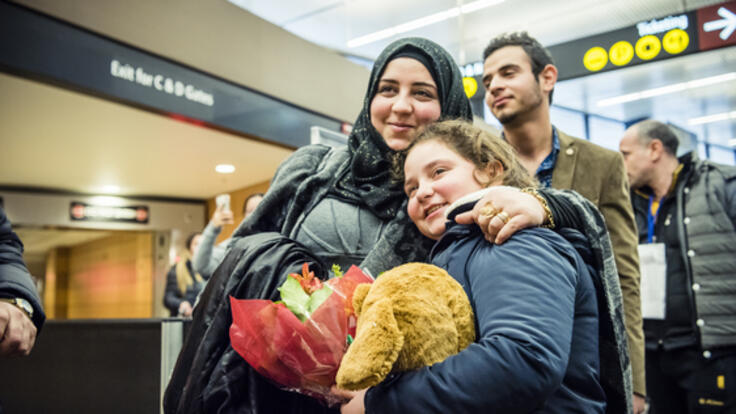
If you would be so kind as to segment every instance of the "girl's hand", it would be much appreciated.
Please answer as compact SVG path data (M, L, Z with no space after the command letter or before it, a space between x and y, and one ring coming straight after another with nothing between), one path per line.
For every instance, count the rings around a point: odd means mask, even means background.
M489 242L497 244L502 244L513 234L521 229L543 225L546 217L544 207L534 196L523 192L517 188L504 186L490 187L487 192L476 204L473 210L457 215L455 221L460 224L471 224L475 222L480 228Z
M341 414L365 414L364 399L367 389L356 391L341 390L334 385L331 389L332 394L345 400L346 402L341 405Z

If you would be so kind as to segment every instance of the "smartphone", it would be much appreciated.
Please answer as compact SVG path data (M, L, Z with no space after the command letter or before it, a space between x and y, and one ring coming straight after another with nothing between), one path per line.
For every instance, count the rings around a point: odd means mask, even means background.
M230 195L228 194L221 194L216 196L215 200L217 208L221 210L226 211L230 210Z

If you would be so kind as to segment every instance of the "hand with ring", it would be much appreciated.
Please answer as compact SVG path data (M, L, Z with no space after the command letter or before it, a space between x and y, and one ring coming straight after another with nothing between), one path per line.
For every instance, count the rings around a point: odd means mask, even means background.
M496 218L500 219L503 223L504 225L508 223L510 219L508 214L504 211L501 211L495 215L495 219Z
M490 187L487 192L476 204L473 210L457 215L455 221L461 224L470 224L474 222L480 227L489 243L501 244L517 231L526 228L540 226L545 222L545 210L541 203L533 196L523 192L517 188L505 186Z

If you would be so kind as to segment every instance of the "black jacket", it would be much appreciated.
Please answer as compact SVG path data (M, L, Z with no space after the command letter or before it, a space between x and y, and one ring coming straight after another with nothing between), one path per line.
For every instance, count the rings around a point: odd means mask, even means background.
M679 174L674 188L661 204L655 228L656 240L665 244L667 271L667 307L664 321L646 320L644 326L647 337L647 348L652 349L657 348L660 338L664 350L697 345L706 350L736 345L736 258L734 247L736 243L736 167L723 165L706 160L699 160L695 153L688 153L678 158L683 167ZM647 238L648 189L643 189L631 195L642 243Z
M33 322L39 332L46 318L42 306L41 301L28 271L22 257L23 248L23 244L17 236L12 230L10 221L6 217L4 210L0 207L0 297L5 298L24 298L32 304L34 310L33 315Z
M334 413L315 399L299 394L281 390L256 372L230 345L229 330L232 320L229 299L230 295L240 299L259 299L278 300L278 289L289 273L299 273L303 262L311 262L310 268L317 275L327 275L326 267L302 246L276 233L260 233L234 240L229 252L208 283L194 311L191 330L186 339L164 396L164 413Z
M193 278L194 282L187 287L186 291L182 295L177 282L176 269L177 265L175 263L169 270L167 274L167 280L164 298L164 304L170 312L170 316L177 316L178 314L180 304L184 301L188 301L193 306L198 295L204 286L204 282L198 282ZM194 272L191 260L187 260L186 266L191 276Z

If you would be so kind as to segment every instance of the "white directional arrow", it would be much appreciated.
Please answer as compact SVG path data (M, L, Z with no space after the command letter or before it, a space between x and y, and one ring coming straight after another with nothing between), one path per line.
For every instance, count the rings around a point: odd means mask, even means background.
M723 29L722 30L718 37L725 41L736 29L736 15L732 12L724 7L720 7L717 12L723 19L708 22L703 25L704 31L709 32Z

